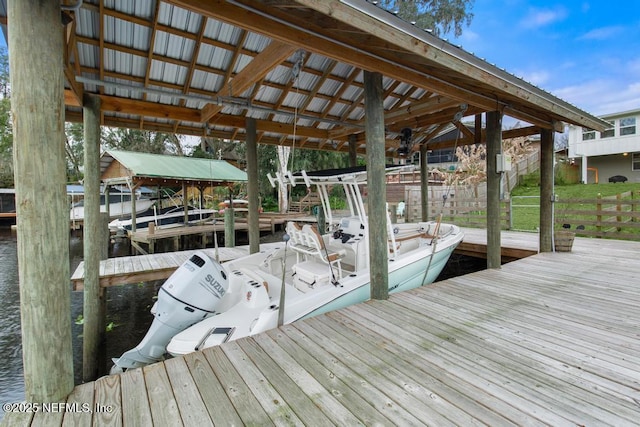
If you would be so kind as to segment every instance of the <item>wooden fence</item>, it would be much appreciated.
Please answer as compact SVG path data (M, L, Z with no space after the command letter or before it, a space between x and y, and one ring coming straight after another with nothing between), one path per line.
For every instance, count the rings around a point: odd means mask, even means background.
M486 210L486 194L483 194L478 197L472 197L465 195L461 197L461 193L452 195L435 191L429 198L429 219L434 219L438 217L442 214L442 221L452 223L465 227L471 227L486 228L487 219ZM413 197L407 197L406 220L410 222L415 222L421 220L421 210L420 201ZM510 222L510 205L509 201L500 201L500 218L501 228L508 230Z
M594 199L569 199L557 201L555 205L555 218L556 228L568 228L579 236L620 239L625 240L640 240L640 190L635 190L608 197L598 197Z
M608 197L598 197L594 199L567 199L555 201L555 229L567 229L575 232L577 236L618 239L623 240L640 240L640 190L635 190ZM440 200L436 198L429 198L429 219L435 219L442 213L442 221L453 223L460 226L486 228L486 197L445 198ZM500 221L502 229L513 229L512 215L517 214L511 200L500 201ZM420 207L414 204L407 209L406 216L407 221L419 221L421 216ZM534 223L530 230L534 231L538 224ZM535 205L531 204L539 209L539 199Z

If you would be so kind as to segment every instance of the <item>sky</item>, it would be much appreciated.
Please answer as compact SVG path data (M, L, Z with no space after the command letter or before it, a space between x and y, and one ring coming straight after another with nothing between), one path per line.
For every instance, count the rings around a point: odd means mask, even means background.
M640 18L635 1L621 0L575 0L553 1L515 0L475 0L472 11L474 15L471 25L463 28L463 34L457 38L449 38L450 42L499 67L594 115L622 112L640 108Z

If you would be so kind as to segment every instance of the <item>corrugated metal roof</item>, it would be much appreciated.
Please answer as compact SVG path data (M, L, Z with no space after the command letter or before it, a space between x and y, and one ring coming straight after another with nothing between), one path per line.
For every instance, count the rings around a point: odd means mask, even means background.
M318 2L307 0L252 0L218 3L189 0L170 2L159 0L83 0L81 8L73 13L75 36L66 38L68 57L65 66L86 81L66 82L67 100L75 98L77 103L67 105L66 116L69 121L80 121L82 91L115 98L101 114L105 125L202 135L215 128L217 138L236 138L244 136L244 116L256 118L261 143L291 143L292 126L281 126L281 134L276 133L270 121L292 124L291 112L298 109L310 116L298 122L298 127L309 126L305 143L318 141L318 148L338 134L343 149L350 133L363 133L359 123L363 117L363 69L384 73L385 109L396 109L401 103L406 113L385 121L385 127L394 128L409 120L422 125L413 135L426 134L432 124L429 116L434 114L440 122L452 121L457 109L450 101L471 105L469 115L504 107L505 114L544 127L559 120L597 126L597 119L538 88L439 39L414 27L362 0L343 0L334 4L340 13L324 14ZM411 104L424 104L434 93L447 99L446 108L435 102L430 109L420 108L420 118L412 114ZM6 0L0 0L0 18L6 18ZM265 50L274 47L276 61L262 54ZM260 106L262 110L250 109L251 105ZM109 86L116 81L120 87Z
M163 155L115 150L108 150L101 156L101 174L105 171L111 162L109 158L116 160L131 172L133 176L140 177L165 178L179 180L192 180L218 182L247 182L247 176L245 172L222 160L217 160Z

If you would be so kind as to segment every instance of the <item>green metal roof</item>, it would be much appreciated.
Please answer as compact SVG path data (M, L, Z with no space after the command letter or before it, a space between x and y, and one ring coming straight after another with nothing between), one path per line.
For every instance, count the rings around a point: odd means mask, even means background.
M199 158L164 155L124 151L110 150L103 153L101 160L101 173L103 173L114 159L131 172L132 177L141 178L162 178L176 180L222 182L247 182L247 173L237 168L226 161Z

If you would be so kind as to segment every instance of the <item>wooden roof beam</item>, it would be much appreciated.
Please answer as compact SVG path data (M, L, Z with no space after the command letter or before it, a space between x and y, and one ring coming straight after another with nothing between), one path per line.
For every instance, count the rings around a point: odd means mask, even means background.
M263 78L275 67L280 64L296 51L297 47L274 40L230 81L229 86L229 96L238 96L258 81ZM205 122L209 121L213 116L221 111L223 107L216 104L208 104L202 109L200 121Z
M102 95L101 97L101 111L115 112L134 115L142 115L155 118L177 120L192 122L197 122L200 115L200 111L192 108L168 105L139 100L134 100ZM290 135L294 133L294 125L285 123L274 122L269 120L256 120L256 126L260 131ZM240 129L245 129L245 118L240 116L224 115L216 116L215 125ZM295 131L296 135L303 137L321 139L329 139L328 130L313 128L297 125Z
M504 130L502 133L502 139L505 140L514 138L540 134L540 127L536 126L528 126L526 127ZM458 146L465 145L470 145L475 143L473 136L465 136L457 141L453 139L445 141L441 141L436 143L427 143L430 150L431 149L440 149L453 147L457 144ZM483 129L481 139L483 145L485 142L485 133Z

